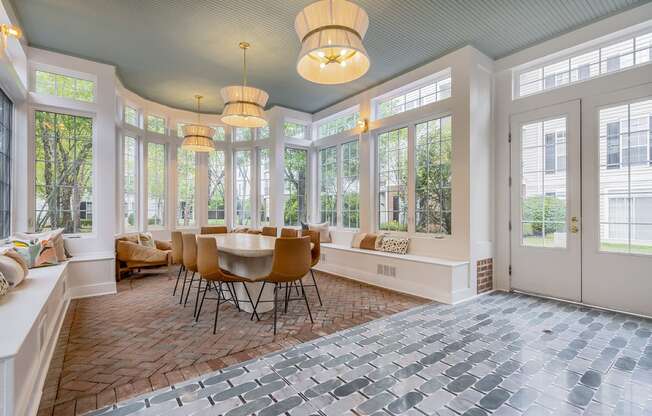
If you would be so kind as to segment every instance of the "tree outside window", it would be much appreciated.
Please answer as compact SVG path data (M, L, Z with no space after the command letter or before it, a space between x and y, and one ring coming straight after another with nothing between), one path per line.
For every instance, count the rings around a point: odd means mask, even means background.
M307 166L307 151L304 149L292 148L286 147L285 152L284 198L284 225L293 226L299 226L301 222L306 222L307 206L306 184Z

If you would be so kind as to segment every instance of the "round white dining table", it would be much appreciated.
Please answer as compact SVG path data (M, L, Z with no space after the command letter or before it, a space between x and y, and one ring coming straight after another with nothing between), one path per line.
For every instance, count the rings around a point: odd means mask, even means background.
M276 237L242 233L228 233L224 234L210 234L198 235L198 238L212 237L216 240L220 267L234 274L256 280L266 276L271 272L274 249ZM258 305L257 312L266 312L273 309L273 285L265 285ZM237 284L236 289L236 296L241 301L240 308L248 312L253 312L252 306L245 302L248 298L243 285ZM253 301L255 302L263 285L260 281L251 283L245 283Z

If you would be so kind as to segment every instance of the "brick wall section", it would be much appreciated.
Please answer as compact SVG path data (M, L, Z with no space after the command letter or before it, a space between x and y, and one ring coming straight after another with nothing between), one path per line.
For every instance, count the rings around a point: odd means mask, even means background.
M483 293L489 291L493 289L493 258L488 258L477 261L477 294Z

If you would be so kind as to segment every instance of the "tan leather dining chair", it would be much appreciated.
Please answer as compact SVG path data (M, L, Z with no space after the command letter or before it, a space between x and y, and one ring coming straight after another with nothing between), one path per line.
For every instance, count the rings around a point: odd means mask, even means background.
M292 238L282 237L276 239L271 272L267 276L257 281L264 281L256 303L256 307L259 303L263 291L266 284L274 284L274 334L276 334L277 323L278 293L283 283L286 283L285 297L286 303L292 300L304 300L306 305L311 322L314 323L307 298L301 280L309 271L311 266L310 241L310 237L304 237ZM288 289L290 283L298 281L301 288L302 298L289 299L290 292Z
M281 231L281 237L291 237L295 238L298 237L298 230L290 228L282 228Z
M202 279L206 281L201 301L194 320L198 322L206 295L212 285L217 293L217 300L213 331L215 335L220 304L227 301L223 293L222 284L225 284L231 295L231 299L239 310L239 301L236 296L234 283L242 283L248 299L246 302L251 304L253 309L254 304L247 287L245 283L252 283L251 279L233 274L228 271L221 268L219 264L219 258L216 240L210 237L201 237L197 239L197 265L198 271ZM253 313L259 321L258 315L254 307Z
M181 275L181 274L185 269L183 262L183 241L182 232L178 231L171 232L172 252L172 259L171 261L173 265L180 265L178 274L173 292L173 296L175 297Z
M205 234L224 234L228 233L228 228L225 226L204 226L200 228L200 234L204 235Z
M196 235L187 233L182 235L183 247L183 252L182 256L185 273L181 293L180 304L183 302L184 306L186 305L191 288L195 278L195 274L197 271L197 254ZM188 272L192 272L192 275L186 291L187 276ZM183 300L184 292L186 292L185 301Z
M312 244L311 255L311 266L310 271L313 282L313 284L307 284L303 287L315 287L316 293L317 294L320 306L323 306L323 304L315 277L313 268L319 263L321 255L320 248L320 234L318 231L308 230L302 230L301 235L304 236L309 236Z
M270 227L266 226L262 228L262 235L264 236L268 236L277 237L278 231L277 232L277 227Z

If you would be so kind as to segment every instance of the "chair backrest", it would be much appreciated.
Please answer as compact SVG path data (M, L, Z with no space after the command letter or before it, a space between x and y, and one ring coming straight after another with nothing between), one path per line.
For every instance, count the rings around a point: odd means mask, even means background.
M248 234L256 235L260 235L262 233L261 230L253 229L249 229L245 232Z
M200 234L225 234L228 232L228 228L225 226L205 226L200 228Z
M183 260L183 239L181 231L171 231L172 249L172 264L182 264Z
M272 282L285 282L294 281L300 279L310 271L311 264L310 241L310 237L305 237L291 238L281 237L276 240L273 258L272 271L266 280Z
M219 274L220 271L217 246L215 238L209 237L199 237L197 240L197 270L204 278Z
M197 247L196 236L193 234L183 234L183 263L184 267L190 271L197 271Z
M311 266L315 266L319 262L320 258L320 232L312 230L302 230L301 233L302 236L309 236L310 240L313 245L311 252Z
M281 231L281 237L294 237L294 238L298 237L298 230L290 228L282 228Z
M278 232L276 227L270 227L266 226L262 228L262 235L276 237Z

